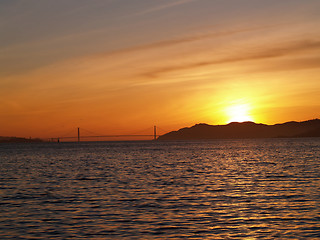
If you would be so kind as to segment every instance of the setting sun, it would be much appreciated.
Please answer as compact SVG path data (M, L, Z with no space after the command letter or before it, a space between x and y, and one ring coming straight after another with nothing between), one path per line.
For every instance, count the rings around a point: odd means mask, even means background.
M170 0L76 1L49 1L1 0L0 5L0 34L7 37L0 39L0 97L0 136L15 136L50 139L76 133L78 127L103 135L128 134L157 125L167 132L198 123L206 123L216 125L248 121L270 124L319 118L320 65L319 60L320 46L319 39L320 19L320 1L269 1L246 0L244 4L237 0L215 1L181 0Z
M85 239L89 238L110 239L196 238L203 239L280 239L292 236L301 240L320 235L319 207L320 140L320 0L222 0L59 0L0 0L0 100L0 155L1 197L4 206L0 210L0 239L36 238L41 239Z
M238 122L253 121L253 119L250 115L250 108L248 104L236 104L238 105L233 105L227 108L226 111L226 112L229 117L228 123L229 122Z

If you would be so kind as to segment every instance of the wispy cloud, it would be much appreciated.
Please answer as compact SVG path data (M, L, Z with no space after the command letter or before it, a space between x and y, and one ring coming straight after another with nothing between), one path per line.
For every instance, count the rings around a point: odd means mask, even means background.
M132 15L135 16L143 15L158 11L169 8L174 7L196 1L199 1L197 0L179 0L175 1L171 1L170 3L168 3L160 5L147 9L141 11L134 14Z
M155 69L152 71L146 72L141 75L151 78L156 78L163 74L176 71L186 70L208 66L221 64L234 63L248 61L270 59L279 57L283 57L305 51L312 50L320 50L320 41L312 40L304 40L300 41L291 43L284 43L280 46L272 48L266 48L262 50L253 52L245 52L235 55L228 57L222 58L203 61L199 61L188 64L185 64L173 66L169 66L161 68Z
M161 41L151 43L138 46L134 46L129 48L126 48L96 55L93 57L104 57L109 55L120 54L124 54L132 52L139 51L157 49L170 47L174 47L178 45L186 44L194 42L208 39L213 38L211 39L218 38L232 36L232 35L251 32L263 30L270 28L270 29L280 25L264 25L266 26L251 27L228 30L212 32L204 34L194 34L194 35L177 38Z

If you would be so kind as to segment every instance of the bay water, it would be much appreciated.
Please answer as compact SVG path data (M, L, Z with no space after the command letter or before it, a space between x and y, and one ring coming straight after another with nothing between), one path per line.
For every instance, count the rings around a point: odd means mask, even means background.
M300 139L269 139L159 142L154 141L57 143L21 144L0 144L0 239L320 239L320 138L302 138Z

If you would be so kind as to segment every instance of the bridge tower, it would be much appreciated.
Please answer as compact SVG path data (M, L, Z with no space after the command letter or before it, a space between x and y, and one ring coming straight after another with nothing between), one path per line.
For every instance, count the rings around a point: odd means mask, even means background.
M157 128L158 127L154 126L154 140L158 139L157 138L157 131L156 133Z

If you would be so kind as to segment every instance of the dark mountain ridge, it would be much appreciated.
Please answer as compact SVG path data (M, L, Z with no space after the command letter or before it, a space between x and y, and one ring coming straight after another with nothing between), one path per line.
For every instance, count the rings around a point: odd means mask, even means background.
M230 139L253 138L263 138L292 137L320 137L320 119L307 120L309 121L297 122L293 121L279 124L269 125L263 124L259 124L252 122L241 122L243 123L234 122L224 125L210 125L202 123L189 127L183 128L177 131L173 131L158 137L158 140L194 140L217 139Z

